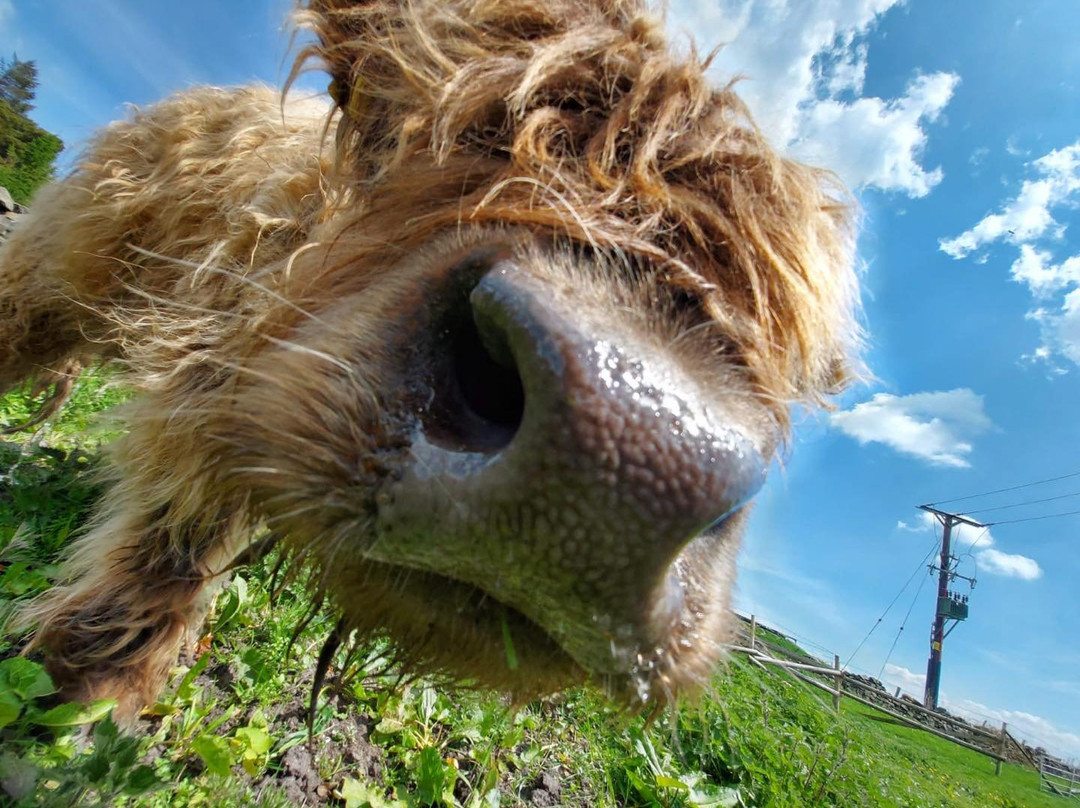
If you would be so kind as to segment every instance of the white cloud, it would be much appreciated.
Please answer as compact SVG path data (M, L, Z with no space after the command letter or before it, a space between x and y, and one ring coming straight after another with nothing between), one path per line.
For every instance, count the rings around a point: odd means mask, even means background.
M988 214L973 227L955 238L940 240L941 249L954 258L961 258L981 246L1002 239L1015 243L1029 242L1045 236L1059 237L1065 229L1052 216L1051 209L1067 203L1080 191L1080 140L1069 146L1054 150L1026 165L1040 178L1024 181L1017 196L1003 205L999 213Z
M923 197L942 177L940 169L925 170L920 163L927 138L923 125L936 119L952 95L959 77L945 73L914 77L901 97L890 99L862 96L869 54L866 36L880 17L902 0L674 0L669 10L673 25L691 31L701 47L724 44L714 63L716 72L724 79L737 75L746 77L739 88L761 128L775 141L788 147L795 157L829 166L853 187L869 187Z
M1052 256L1050 252L1038 249L1030 244L1025 243L1020 246L1021 253L1011 266L1011 276L1014 281L1027 285L1032 294L1038 298L1046 298L1063 289L1080 284L1080 255L1073 256L1056 265L1052 263Z
M980 573L1005 577L1013 577L1028 581L1040 578L1043 571L1036 560L1022 555L1006 553L994 548L996 541L989 528L977 528L962 523L954 525L951 535L952 554L961 558L970 555L974 560ZM923 511L913 523L898 519L896 528L904 532L921 533L940 531L939 522L933 514ZM972 518L977 520L977 515Z
M1060 350L1064 355L1075 363L1080 364L1080 290L1074 290L1065 297L1061 315L1052 320Z
M954 554L961 555L981 552L995 545L996 541L989 528L977 528L963 524L957 524L952 531L952 545ZM936 519L932 515L927 514L936 523ZM978 520L977 516L971 518Z
M801 159L832 167L850 184L905 191L911 197L925 196L944 177L941 168L926 171L919 162L928 138L920 126L921 120L934 121L948 102L958 81L957 76L945 72L915 78L902 98L887 102L879 98L860 98L849 104L830 99L821 100L806 110L801 123L800 139L793 144L793 150Z
M988 528L976 528L968 524L958 523L952 528L951 535L953 553L959 555L968 553L978 549L992 547L995 543L995 539ZM898 522L898 528L903 524L902 530L919 533L940 532L940 522L931 512L921 511L915 523L911 524L902 521ZM978 521L977 516L972 516L971 519Z
M902 692L918 699L921 703L925 685L925 674L917 674L906 668L892 663L886 663L881 679L882 682L891 693L898 686Z
M898 520L896 528L902 531L916 533L921 533L932 532L936 530L938 523L933 514L921 510L913 524L903 520Z
M1007 722L1009 732L1035 746L1041 746L1057 756L1068 758L1080 758L1080 735L1060 729L1043 717L1022 711L992 708L969 699L950 699L947 692L942 691L940 702L947 710L976 724L990 722L998 727L1003 722ZM881 680L890 692L896 687L921 702L925 683L925 675L916 673L904 667L887 663Z
M701 46L724 45L714 63L724 77L739 75L748 77L739 88L762 128L778 141L789 143L797 137L801 106L816 99L820 87L821 71L815 69L815 59L837 62L858 35L866 34L877 18L900 1L895 0L675 0L669 8L673 28L684 26Z
M1042 570L1036 561L1023 555L1005 553L993 548L979 549L975 554L976 562L980 570L989 574L1020 578L1024 580L1035 580L1042 576Z
M1014 157L1025 157L1030 155L1030 151L1019 146L1018 144L1016 135L1013 135L1006 139L1005 149L1008 154Z
M1005 205L1000 213L988 214L970 229L952 239L939 240L940 249L952 257L959 259L987 244L999 240L1006 240L1012 243L1019 243L1036 239L1042 236L1053 227L1060 233L1059 227L1050 213L1050 208L1063 200L1059 190L1051 180L1024 181L1017 197Z
M968 699L954 700L944 699L944 706L950 711L973 722L978 723L989 720L999 725L1003 722L1007 723L1010 734L1023 739L1031 745L1044 748L1056 756L1074 759L1080 758L1080 735L1060 729L1048 720L1040 716L1018 710L996 709Z
M1039 323L1042 337L1042 344L1033 354L1023 357L1034 361L1042 361L1059 374L1065 372L1053 364L1054 355L1060 355L1076 364L1080 364L1080 288L1075 288L1064 296L1060 309L1051 310L1041 307L1028 312L1027 318ZM1061 266L1076 260L1071 258Z
M10 17L14 15L14 6L12 0L0 0L0 23L7 21Z
M918 393L906 396L878 393L869 401L858 404L851 409L834 413L829 418L831 424L863 445L873 442L885 444L900 452L939 466L970 467L968 457L973 449L970 438L989 429L993 424L983 409L983 397L966 388L960 388L949 391Z
M842 44L837 47L837 58L831 62L824 60L819 71L818 81L824 84L826 92L829 96L837 96L849 92L857 96L862 94L865 81L869 51L867 43L853 44L853 35L849 35Z
M940 249L958 260L976 252L976 260L986 261L986 254L977 252L985 246L1001 241L1017 245L1020 251L1009 271L1013 280L1026 286L1037 301L1053 300L1060 295L1058 308L1041 306L1028 313L1027 318L1040 323L1042 345L1022 358L1044 363L1057 375L1066 372L1053 361L1058 355L1080 365L1080 255L1074 255L1055 263L1053 252L1039 243L1059 241L1065 234L1067 226L1054 217L1058 209L1074 209L1080 202L1080 139L1072 145L1053 150L1026 165L1037 177L1025 180L1016 196L1004 202L998 211L986 215L971 228L957 236L939 240Z

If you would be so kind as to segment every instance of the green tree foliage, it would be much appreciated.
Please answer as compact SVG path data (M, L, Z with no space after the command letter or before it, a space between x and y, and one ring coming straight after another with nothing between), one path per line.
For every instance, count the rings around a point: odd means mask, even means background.
M23 61L14 56L11 61L0 59L0 185L8 189L17 202L28 203L35 190L53 177L55 159L63 147L62 141L55 135L44 130L26 116L33 107L33 101L38 82L36 65L31 61Z
M32 103L38 83L36 64L32 61L20 61L16 54L10 62L0 59L0 98L8 104L17 114L26 116L33 107Z

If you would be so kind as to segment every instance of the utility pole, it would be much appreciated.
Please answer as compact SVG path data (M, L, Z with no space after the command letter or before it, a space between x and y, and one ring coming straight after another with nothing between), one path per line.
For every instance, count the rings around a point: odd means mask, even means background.
M938 570L938 590L933 628L931 638L931 646L927 669L924 696L924 707L935 710L938 703L943 641L959 621L968 618L967 598L949 592L949 583L956 578L967 580L973 589L976 579L958 575L953 569L953 563L956 559L951 553L951 533L954 525L963 524L978 528L986 527L961 515L945 512L928 505L920 505L919 508L933 514L943 527L942 541L939 564L936 568L931 565L930 570ZM953 626L946 633L945 626L948 619L954 620Z

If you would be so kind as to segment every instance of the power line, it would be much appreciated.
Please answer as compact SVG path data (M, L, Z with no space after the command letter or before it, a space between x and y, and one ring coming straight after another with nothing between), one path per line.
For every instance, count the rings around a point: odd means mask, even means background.
M919 572L927 563L938 547L938 540L935 535L935 540L924 558L894 597L881 615L860 642L856 648L849 656L842 669L846 670L852 660L881 623L896 602L911 583L911 582Z
M1016 490L1066 479L1080 476L1080 471L1068 474L1015 486L995 490L946 500L941 500L929 504L934 505L938 505L991 495Z
M902 633L917 601L922 589L929 577L929 574L920 583L912 600L886 657L876 679L881 680L885 669L888 663Z
M978 513L982 513L1020 507L1028 505L1037 504L1069 498L1071 497L1080 496L1080 492L1073 492L1067 494L1006 505L967 511L963 512L968 515Z
M994 526L1042 520L1072 515L1080 514L1080 510L1074 510L1074 511L1030 517L1018 519L993 522L987 523L988 526Z
M966 556L970 557L974 560L974 556L973 552L975 547L989 531L989 527L984 527L983 531L979 535L967 548L961 557Z

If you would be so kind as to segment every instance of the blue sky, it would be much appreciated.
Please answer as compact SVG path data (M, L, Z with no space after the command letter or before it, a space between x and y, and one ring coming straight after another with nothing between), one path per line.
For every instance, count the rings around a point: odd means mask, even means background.
M1070 405L1080 400L1080 53L1075 44L1080 8L1073 0L957 4L911 0L672 0L668 19L676 36L690 30L703 48L727 42L716 63L717 79L743 74L742 92L765 130L790 154L834 167L858 191L863 210L864 318L872 380L844 394L834 414L803 416L791 453L759 499L743 555L737 603L821 651L849 657L899 591L896 603L850 664L921 697L935 583L918 570L936 535L914 506L1080 472L1080 420ZM0 0L0 53L36 60L42 77L34 117L69 143L66 162L95 128L123 114L125 103L144 104L194 83L279 82L288 70L287 0L155 4L128 0ZM960 532L960 572L979 579L970 599L971 615L945 642L942 692L948 708L999 723L1062 755L1080 759L1080 515ZM1054 482L954 504L972 510L1058 496L1059 500L979 515L1000 521L1080 509L1080 475ZM301 86L320 90L326 79L312 75ZM890 657L889 650L910 607L911 613Z

